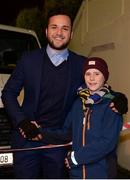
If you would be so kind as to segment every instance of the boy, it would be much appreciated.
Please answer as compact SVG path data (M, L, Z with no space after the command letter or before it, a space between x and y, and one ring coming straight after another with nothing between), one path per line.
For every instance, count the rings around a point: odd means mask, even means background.
M122 127L123 120L122 116L118 113L113 112L109 106L114 96L111 93L110 86L106 83L108 79L109 75L108 67L106 63L103 59L96 57L91 57L93 58L88 58L84 65L83 73L85 81L85 83L78 91L79 96L73 105L71 110L68 115L62 130L50 132L46 130L43 131L43 140L49 137L52 135L57 140L61 138L63 143L63 139L68 140L70 136L70 132L72 131L72 152L68 152L68 156L65 160L65 164L70 170L70 178L81 179L91 178L94 179L110 178L110 163L113 159L113 163L115 163L114 157L116 153L116 147L118 142L118 138ZM69 136L66 136L68 132Z

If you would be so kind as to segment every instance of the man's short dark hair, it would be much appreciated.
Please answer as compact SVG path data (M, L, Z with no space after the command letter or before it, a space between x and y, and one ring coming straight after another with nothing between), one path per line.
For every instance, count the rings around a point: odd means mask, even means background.
M52 9L48 12L46 24L46 28L48 26L49 18L53 17L51 16L60 15L65 15L69 17L71 21L71 25L73 25L73 20L72 15L69 10L64 7L58 7L53 9Z

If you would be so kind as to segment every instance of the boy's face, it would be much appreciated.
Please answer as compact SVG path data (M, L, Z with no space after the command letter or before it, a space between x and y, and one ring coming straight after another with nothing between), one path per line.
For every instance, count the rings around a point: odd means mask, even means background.
M102 72L97 69L89 69L85 72L84 79L85 77L85 82L87 86L91 93L92 93L98 90L104 85L105 81L105 79L102 73Z
M54 49L59 50L65 49L69 43L71 38L72 38L72 32L71 21L69 17L70 16L64 15L57 15L50 17L47 29L46 30L46 36L48 40L49 45Z

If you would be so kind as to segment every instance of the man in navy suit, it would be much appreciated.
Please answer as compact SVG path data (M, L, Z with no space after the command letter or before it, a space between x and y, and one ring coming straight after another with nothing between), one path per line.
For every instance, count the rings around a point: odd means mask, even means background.
M86 58L75 53L67 49L67 47L72 37L72 21L70 15L62 9L58 9L58 11L51 11L48 18L48 22L46 30L46 36L48 40L48 45L44 48L36 50L29 54L27 53L22 56L17 65L14 71L6 84L2 93L2 99L7 112L12 122L13 127L12 140L12 148L32 148L46 145L49 143L44 141L44 137L42 140L41 128L57 129L62 127L66 116L72 105L76 97L76 92L79 86L83 83L82 68L84 62ZM66 147L57 147L59 148L54 148L38 150L24 151L14 153L14 169L16 178L24 178L28 179L35 178L61 179L66 177L64 161L67 151ZM19 104L17 98L24 87L24 99L21 107Z

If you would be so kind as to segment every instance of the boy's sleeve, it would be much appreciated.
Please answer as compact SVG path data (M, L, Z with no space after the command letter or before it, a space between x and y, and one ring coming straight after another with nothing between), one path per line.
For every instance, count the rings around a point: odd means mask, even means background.
M53 144L63 144L68 143L72 141L72 129L71 112L70 112L67 117L63 126L61 129L57 129L51 130L53 129L48 129L42 128L41 131L43 137L43 141L46 143Z

